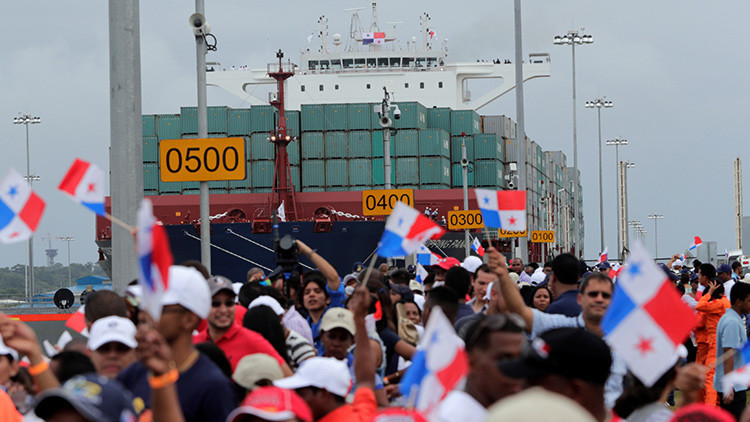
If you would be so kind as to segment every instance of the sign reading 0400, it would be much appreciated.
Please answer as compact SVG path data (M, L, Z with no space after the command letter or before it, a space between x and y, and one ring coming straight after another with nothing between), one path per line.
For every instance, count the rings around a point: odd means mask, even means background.
M363 215L371 216L384 215L390 215L398 200L412 207L414 206L414 195L412 189L390 189L386 190L368 190L362 191L362 197Z
M484 227L481 211L477 210L462 210L458 211L448 211L448 230L473 229L479 229Z
M239 137L231 138L208 138L163 140L159 142L160 160L160 177L163 182L244 180L246 176L245 140Z

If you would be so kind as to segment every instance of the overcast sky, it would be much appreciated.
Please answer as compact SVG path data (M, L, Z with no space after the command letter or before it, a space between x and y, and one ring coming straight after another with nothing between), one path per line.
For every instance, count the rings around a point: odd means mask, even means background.
M718 250L734 249L732 159L747 157L748 82L743 82L750 59L743 46L750 36L746 21L750 13L750 3L740 1L700 2L692 0L680 2L631 0L627 2L547 0L523 3L524 54L549 51L552 62L552 77L532 80L525 85L526 132L546 150L564 150L572 166L571 47L552 45L553 37L582 27L596 42L577 48L579 166L583 174L586 258L594 258L599 252L598 156L596 110L584 109L584 102L602 96L614 102L614 108L602 111L602 140L621 136L631 143L619 150L621 158L637 163L629 173L630 218L639 220L648 228L647 247L654 252L653 222L646 215L656 212L665 215L659 222L659 256L682 252L696 235L718 242ZM46 237L73 236L70 259L75 262L97 261L93 215L55 190L58 182L76 156L108 168L109 124L109 57L107 1L84 0L72 2L44 1L5 3L6 40L0 48L4 62L1 73L0 136L4 144L0 173L13 166L25 174L25 134L23 126L11 124L18 111L42 117L42 124L30 126L31 168L42 180L33 187L48 203L36 238L34 264L45 263ZM218 40L218 52L210 53L207 60L258 68L273 60L273 52L280 48L296 61L320 15L329 17L330 34L349 32L349 15L344 8L369 5L368 1L330 0L315 2L299 0L271 1L206 1L206 15ZM194 1L141 1L142 113L178 113L180 107L196 104L195 43L186 19L194 10ZM382 1L379 10L380 22L401 21L399 36L417 35L419 14L429 12L439 37L449 39L449 62L513 57L513 1ZM611 252L616 248L615 150L604 146L605 240ZM0 245L0 267L26 262L25 244ZM480 114L505 114L516 117L513 91L481 110ZM208 92L209 105L248 106L242 100L212 87ZM57 262L67 263L65 242L53 239L52 246L61 250ZM368 26L370 15L367 10L360 15Z

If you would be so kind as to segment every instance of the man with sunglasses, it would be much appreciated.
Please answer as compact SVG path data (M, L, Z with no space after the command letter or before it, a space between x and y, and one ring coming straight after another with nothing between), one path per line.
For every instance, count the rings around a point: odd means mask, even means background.
M603 331L600 325L602 319L611 302L613 291L613 281L607 276L600 273L592 273L582 281L577 300L581 307L581 313L574 317L556 314L548 314L526 306L518 288L509 277L505 257L493 248L488 248L487 252L490 267L498 277L501 289L508 311L519 315L526 324L525 329L533 338L537 338L540 334L556 328L567 327L583 328L599 337L603 337ZM621 395L623 388L622 382L627 370L625 363L614 353L610 373L605 386L605 402L608 408L612 408L616 399Z
M193 344L210 341L214 343L224 352L234 371L241 358L249 354L261 353L269 355L279 363L285 376L289 376L293 373L285 361L263 336L238 324L235 319L235 294L231 281L224 276L212 276L207 280L211 293L211 307L206 320L206 328L193 337Z

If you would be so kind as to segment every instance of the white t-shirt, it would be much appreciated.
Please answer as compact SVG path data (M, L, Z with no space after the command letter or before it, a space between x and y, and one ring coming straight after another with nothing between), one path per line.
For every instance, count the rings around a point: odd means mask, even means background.
M471 396L462 390L452 390L440 404L437 415L437 421L442 422L453 422L457 421L466 422L483 422L485 418L487 411L482 405Z

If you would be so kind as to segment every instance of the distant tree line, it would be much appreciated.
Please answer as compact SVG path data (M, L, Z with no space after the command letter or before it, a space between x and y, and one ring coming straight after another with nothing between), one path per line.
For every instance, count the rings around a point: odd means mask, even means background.
M88 262L84 264L71 263L70 268L71 283L69 281L68 267L58 263L50 267L45 266L35 267L34 273L35 293L45 293L55 291L61 287L67 287L71 284L75 285L75 279L93 275L102 276L107 276L97 263ZM24 295L25 291L26 266L22 264L18 264L11 267L0 268L0 296L11 296Z

